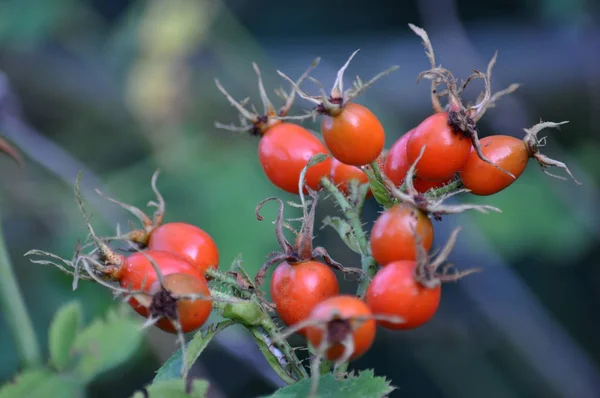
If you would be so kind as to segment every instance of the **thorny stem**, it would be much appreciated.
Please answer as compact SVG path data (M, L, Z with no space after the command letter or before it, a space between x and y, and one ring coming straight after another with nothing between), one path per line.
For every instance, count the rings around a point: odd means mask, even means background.
M259 328L255 327L248 327L248 329L251 333L257 343L259 349L271 367L278 376L287 384L293 384L297 382L297 380L288 374L288 373L284 367L286 365L281 363L280 358L276 354L271 351L272 342L263 334Z
M361 256L361 267L365 275L362 276L356 293L361 297L363 297L370 282L370 278L374 276L377 271L377 264L371 254L367 235L364 231L359 212L355 209L344 195L339 190L332 181L325 177L321 179L321 184L332 196L339 206L344 215L350 224L357 240Z
M440 198L458 191L463 189L463 183L459 178L439 188L427 191L424 195L429 198Z
M216 269L212 268L208 268L205 274L210 278L215 281L217 281L233 288L244 298L251 298L251 293L247 290L241 287L237 282L235 278L231 276L221 272Z
M260 326L262 327L272 340L269 345L275 344L279 350L281 350L284 356L285 356L293 371L300 379L308 378L308 374L289 343L283 339L274 340L280 333L278 328L269 316L263 318Z
M0 304L9 327L12 331L18 353L22 362L25 367L30 368L38 366L42 363L42 359L39 344L32 323L31 319L25 305L24 300L12 268L11 263L4 240L0 217Z

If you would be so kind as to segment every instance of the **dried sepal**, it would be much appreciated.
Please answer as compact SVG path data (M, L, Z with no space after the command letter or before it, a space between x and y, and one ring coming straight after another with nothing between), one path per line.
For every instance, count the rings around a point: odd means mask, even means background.
M498 212L502 211L494 206L486 205L462 204L456 205L449 205L443 204L447 199L458 194L468 192L466 189L461 189L445 194L438 198L425 195L417 192L412 183L416 170L416 166L424 153L426 146L423 146L419 155L407 172L403 186L399 188L386 176L383 177L384 184L389 191L392 197L401 202L409 204L431 215L436 219L440 219L442 215L463 213L464 211L473 210L486 214L491 211Z
M313 103L316 107L310 112L302 116L288 117L284 119L303 120L316 117L319 114L325 114L333 116L340 114L345 104L351 101L362 93L380 79L399 68L398 66L394 66L385 71L381 72L365 83L357 76L352 88L345 90L343 81L345 72L352 60L359 50L355 50L350 56L344 64L338 71L329 96L325 91L322 84L318 81L314 79L310 79L320 87L321 94L318 96L312 96L300 89L299 85L293 81L285 74L278 70L277 73L291 84L293 88L300 97Z
M437 67L435 59L434 51L430 40L425 30L421 28L409 23L410 29L422 39L423 43L422 43L425 48L425 52L427 57L430 62L430 67L433 69ZM431 88L431 100L433 109L435 113L443 112L443 107L440 102L438 93L437 92L437 87L439 83L438 79L432 79Z
M84 218L85 224L89 232L88 236L92 239L107 265L119 267L123 264L123 257L112 250L104 241L97 237L91 224L90 219L86 211L81 194L80 186L82 175L81 170L78 174L74 190L75 199L79 209Z
M556 175L548 172L546 168L555 167L563 169L574 182L579 185L583 185L573 175L565 163L552 159L545 155L539 152L539 147L545 143L545 137L540 139L538 137L538 133L542 130L548 128L555 128L559 129L561 125L568 123L568 121L558 122L559 123L551 122L541 122L528 129L524 129L526 134L524 140L523 140L530 154L538 163L545 174L557 179L566 180L565 177Z
M136 243L142 246L146 246L151 233L155 229L163 223L166 210L166 203L160 191L157 186L157 179L161 170L156 170L153 174L151 180L151 187L155 195L155 200L149 201L146 206L156 208L152 218L151 218L140 209L132 205L127 204L104 194L101 190L96 189L96 193L105 199L121 207L138 219L141 224L142 228L136 228L129 220L130 231L125 234L121 234L118 230L116 236L108 237L103 237L104 241L122 240Z
M316 58L298 80L292 83L292 89L289 95L282 89L278 91L278 96L281 96L285 101L284 105L277 111L267 95L259 67L256 63L252 64L258 80L259 95L263 106L263 111L261 115L253 106L251 111L246 108L248 100L238 101L222 86L218 79L214 79L217 87L230 103L234 107L238 110L240 117L240 125L230 124L215 123L215 127L234 132L243 132L258 135L264 134L269 128L281 122L282 118L286 116L294 102L296 91L295 86L299 86L309 75L312 70L319 64L321 58Z
M479 140L476 122L482 117L486 110L493 106L494 102L503 96L517 89L519 85L512 85L508 88L494 95L491 90L491 74L497 58L497 51L488 64L487 70L485 74L477 70L458 88L454 76L449 70L432 65L431 69L425 71L419 74L417 82L424 78L432 80L432 84L438 84L443 82L446 86L446 93L449 99L448 122L449 126L455 131L464 135L471 140L474 149L480 159L513 178L517 178L513 174L494 163L483 154ZM477 104L467 107L462 103L461 94L465 87L474 79L483 79L485 84L483 95L481 99Z
M454 247L461 228L457 227L452 232L448 240L441 250L434 257L427 254L421 243L423 238L418 236L415 231L417 254L417 264L415 268L415 280L427 288L435 288L446 282L455 282L471 274L482 271L479 269L470 269L463 271L458 271L453 268L451 264L445 263Z

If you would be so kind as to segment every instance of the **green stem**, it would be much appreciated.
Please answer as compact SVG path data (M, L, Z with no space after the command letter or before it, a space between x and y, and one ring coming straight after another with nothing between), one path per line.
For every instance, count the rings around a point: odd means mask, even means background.
M429 198L438 198L443 196L454 192L464 187L462 182L460 179L456 179L456 180L440 188L426 192L425 196Z
M2 307L2 311L5 315L9 327L12 331L20 358L25 367L35 367L42 363L41 351L35 333L33 326L25 305L21 292L14 274L8 254L3 235L0 216L0 303Z
M251 294L248 290L244 289L237 283L236 279L222 272L212 268L208 268L205 274L210 278L214 280L222 283L233 288L239 293L241 297L246 298L250 298Z
M371 255L369 243L367 235L363 228L360 215L357 210L339 190L332 181L327 178L322 178L321 184L333 197L351 226L357 241L361 255L361 266L367 277L362 276L357 291L357 296L363 297L369 284L371 279L377 271L377 264Z
M308 374L298 358L290 345L287 341L282 339L279 343L275 343L277 347L283 354L288 362L292 367L292 369L299 379L309 378ZM270 317L265 317L261 323L261 326L265 331L271 339L273 339L280 334L278 327L274 323Z
M374 161L370 163L370 166L377 180L383 183L383 179L381 171L379 167L379 163L376 161Z
M347 372L348 366L349 366L349 362L344 362L335 368L334 371L336 373L343 373Z
M297 380L290 376L284 368L275 354L271 350L271 343L264 335L259 328L255 327L247 327L252 334L261 352L271 367L280 378L287 384L294 384Z
M378 269L378 265L374 259L371 255L367 256L363 256L361 260L362 269L365 273L367 277L362 277L358 285L357 290L357 297L363 298L369 285L371 280L375 275Z
M278 328L264 308L254 296L249 302L255 303L263 312L261 316L257 317L253 314L247 314L252 316L253 322L243 322L249 319L242 320L245 314L239 314L240 318L237 321L242 323L251 331L261 350L274 370L286 383L290 384L289 379L293 382L298 381L289 376L275 355L271 351L274 338L280 334ZM308 378L308 375L292 348L286 340L283 340L275 344L285 357L286 362L290 364L293 372L299 379ZM211 290L211 296L219 299L230 300L237 298L231 295L215 290ZM213 301L213 308L223 311L229 303L223 302ZM271 341L269 342L256 326L251 325L257 325L263 330ZM254 319L260 320L254 323ZM285 376L280 373L283 372Z

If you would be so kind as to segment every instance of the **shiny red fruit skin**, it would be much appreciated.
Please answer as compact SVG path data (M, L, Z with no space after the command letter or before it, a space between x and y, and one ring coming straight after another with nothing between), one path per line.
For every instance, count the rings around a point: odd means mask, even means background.
M416 260L416 245L415 232L422 237L422 246L428 252L431 248L433 243L434 233L433 226L431 221L424 212L409 205L403 204L397 204L388 209L381 214L375 222L370 235L370 244L373 257L380 265L384 266L394 261L405 260Z
M359 166L366 165L376 160L382 152L385 142L385 132L378 118L367 108L359 104L351 102L344 105L340 114L333 116L325 115L322 120L321 127L323 138L327 147L333 156L341 162L348 165Z
M168 275L174 273L187 273L200 279L204 279L202 273L187 259L171 252L152 250L147 250L143 252L137 252L126 257L124 263L119 270L116 276L122 288L138 291L142 290L149 291L157 278L155 270L151 263L144 255L145 254L151 258L157 263L163 275ZM129 301L130 306L137 312L144 317L148 317L149 313L148 308L140 304L135 298L131 297Z
M276 307L277 313L286 325L290 326L307 319L313 309L318 303L339 293L339 285L335 273L325 264L315 261L308 261L292 264L284 262L277 266L272 276L270 290L272 299ZM304 335L304 329L297 332Z
M260 140L258 148L259 159L266 176L274 185L285 191L295 194L299 193L298 187L301 172L312 156L320 153L329 154L328 150L320 140L304 128L298 125L284 122L269 128ZM306 184L315 191L319 188L321 177L329 175L332 159L328 159L309 168L306 175Z
M331 163L331 170L330 175L331 179L336 186L338 186L341 191L348 195L349 193L349 182L354 179L358 181L360 185L368 183L368 177L366 173L358 167L345 164L334 158Z
M148 248L152 250L159 250L173 252L186 258L192 262L203 275L209 267L217 270L219 262L219 254L215 243L211 236L203 230L191 224L180 222L171 222L159 226L151 232L148 244Z
M411 165L409 164L407 156L407 146L409 138L415 129L412 129L401 137L393 144L388 153L383 170L386 176L397 186L401 186L404 182L407 173ZM454 180L454 175L451 178L439 181L428 181L416 176L413 181L413 185L417 192L424 193L431 189L439 188Z
M412 129L397 140L390 149L386 157L383 170L385 174L396 186L401 186L410 167L407 157L406 151L408 140L415 129Z
M198 300L182 299L177 300L177 313L179 317L179 321L183 333L187 333L195 330L199 328L206 322L210 315L212 307L212 301L199 299ZM164 288L175 295L192 294L207 297L211 295L205 278L200 279L189 274L175 273L164 276ZM177 330L171 321L166 318L161 318L156 324L157 327L167 332L175 334ZM152 291L155 292L160 290L160 283L157 281L153 284Z
M481 160L473 149L459 175L466 189L470 189L472 194L485 196L494 194L501 191L511 185L525 170L529 161L530 155L524 142L517 138L509 136L497 135L486 137L480 140L482 152L488 159L502 168L512 173L517 178L513 178L487 163Z
M425 152L417 164L415 175L425 180L436 181L447 180L461 170L468 158L472 145L471 140L462 133L453 131L448 124L448 115L445 111L428 116L412 133L407 143L407 159L409 164L413 164L418 158L423 146L426 146Z
M427 288L415 280L414 272L416 265L416 261L398 261L389 264L376 274L368 288L366 296L366 301L372 312L377 315L394 316L401 317L405 323L397 323L381 320L377 322L383 327L392 330L407 330L416 328L428 322L436 313L440 302L441 294L441 286Z
M341 319L350 319L353 317L371 317L372 314L365 302L354 296L346 295L339 295L328 299L318 304L311 313L310 319L315 320L325 320L330 319L331 314L335 311L339 314ZM353 360L364 354L371 346L374 340L376 331L376 322L372 319L366 319L362 325L352 332L354 344L354 350L349 360ZM320 345L323 338L323 329L316 326L306 327L306 335L312 346L317 347ZM341 358L344 353L344 346L338 343L329 348L326 353L327 360L335 360Z

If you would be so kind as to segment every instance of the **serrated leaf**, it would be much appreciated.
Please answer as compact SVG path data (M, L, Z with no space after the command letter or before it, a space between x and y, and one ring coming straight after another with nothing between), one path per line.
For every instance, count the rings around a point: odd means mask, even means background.
M333 374L329 373L320 377L317 393L314 398L382 398L388 396L395 388L383 377L375 377L373 370L365 370L356 375L350 375L346 378L340 379L336 379ZM311 379L306 379L278 390L272 395L261 398L283 398L304 397L308 396L311 386Z
M131 358L141 344L143 333L140 322L129 316L121 314L115 310L110 310L105 319L97 319L78 335L73 346L74 352L79 358L74 371L77 375L87 382L93 379L96 375L120 365Z
M332 217L328 216L324 218L323 223L324 224L329 226L336 230L340 237L349 248L356 253L361 254L359 244L353 229L349 223L341 218L336 216Z
M72 346L81 327L82 317L82 312L81 305L77 302L71 302L61 307L55 315L49 330L49 345L50 361L55 368L60 371L64 370L71 362L73 358L72 353Z
M207 394L209 385L207 381L203 380L194 380L191 385L190 393L186 393L186 382L182 378L177 380L166 380L151 384L151 385L146 388L147 394L146 396L143 392L136 392L131 398L205 398Z
M191 340L186 344L186 360L185 365L182 369L183 363L183 357L181 348L177 351L165 362L157 372L153 382L160 382L170 380L185 378L193 365L215 335L234 323L231 321L224 321L204 331L197 332Z
M19 375L14 382L6 383L0 390L0 398L45 398L49 397L56 398L72 398L84 396L84 386L75 379L62 376L45 369L27 371Z

